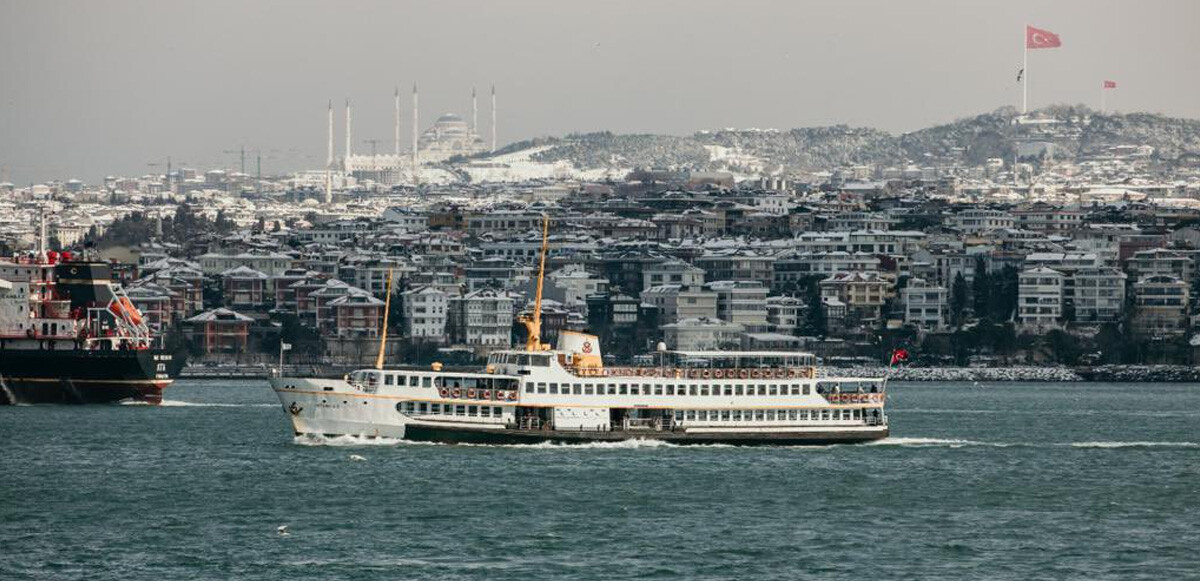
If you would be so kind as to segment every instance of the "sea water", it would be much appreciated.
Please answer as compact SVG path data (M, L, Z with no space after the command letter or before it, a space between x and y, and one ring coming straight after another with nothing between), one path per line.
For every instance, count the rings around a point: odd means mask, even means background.
M1183 579L1200 577L1200 386L1177 384L891 384L888 404L893 436L876 444L804 448L680 447L648 442L570 446L452 446L350 438L297 438L265 382L180 382L168 390L163 406L132 405L0 407L0 579L278 579L1080 579Z

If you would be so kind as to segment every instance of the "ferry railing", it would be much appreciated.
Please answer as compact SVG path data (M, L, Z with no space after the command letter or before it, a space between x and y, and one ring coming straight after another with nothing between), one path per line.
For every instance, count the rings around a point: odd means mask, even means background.
M642 367L614 367L601 369L590 369L584 368L571 370L574 375L582 377L640 377L674 379L790 379L816 379L816 367L713 368Z

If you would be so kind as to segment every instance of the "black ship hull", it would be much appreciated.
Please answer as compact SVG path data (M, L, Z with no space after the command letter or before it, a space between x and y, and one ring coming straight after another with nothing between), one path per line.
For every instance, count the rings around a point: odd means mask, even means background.
M405 440L460 444L514 445L547 443L570 444L585 444L631 440L658 440L679 445L792 446L819 446L837 444L859 444L886 438L889 433L887 425L868 431L846 432L815 431L811 432L779 432L775 433L749 432L694 433L667 431L570 431L503 429L482 429L435 426L424 424L406 424L404 436Z
M154 404L161 403L163 391L179 373L183 362L170 353L159 350L108 351L104 350L39 350L5 349L0 351L0 405L55 403L105 403L130 399Z

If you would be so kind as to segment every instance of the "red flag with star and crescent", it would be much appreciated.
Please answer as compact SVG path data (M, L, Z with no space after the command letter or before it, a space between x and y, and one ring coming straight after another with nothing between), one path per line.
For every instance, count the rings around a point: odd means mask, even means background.
M1104 81L1103 82L1103 89L1113 89L1117 88L1117 83L1114 81L1106 80Z
M1037 49L1056 48L1062 46L1060 37L1055 33L1045 30L1026 25L1026 48L1031 49Z

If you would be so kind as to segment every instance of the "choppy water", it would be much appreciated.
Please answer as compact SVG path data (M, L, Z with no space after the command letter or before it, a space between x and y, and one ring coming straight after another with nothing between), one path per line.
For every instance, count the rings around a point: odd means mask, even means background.
M818 448L686 448L640 443L588 447L462 447L294 438L266 383L178 383L164 406L0 407L0 579L742 579L1186 579L1200 576L1200 385L893 384L890 403L894 437L877 445Z

